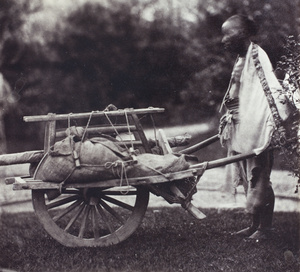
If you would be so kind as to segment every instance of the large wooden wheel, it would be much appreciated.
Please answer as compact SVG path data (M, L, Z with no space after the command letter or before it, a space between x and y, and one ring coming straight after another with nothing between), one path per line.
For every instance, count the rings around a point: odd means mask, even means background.
M107 189L94 188L80 189L65 189L61 195L51 200L47 195L48 190L32 190L32 197L33 205L36 215L46 231L55 239L63 245L71 247L86 247L107 246L119 243L127 238L137 229L141 222L147 209L149 198L149 192L145 187L138 186L137 188L131 187L122 192L121 188L115 187Z

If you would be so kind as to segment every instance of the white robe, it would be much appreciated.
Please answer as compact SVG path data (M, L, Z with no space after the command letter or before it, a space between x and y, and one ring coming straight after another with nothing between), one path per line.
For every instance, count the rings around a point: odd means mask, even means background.
M271 143L273 133L276 128L273 116L265 93L259 78L254 62L252 53L253 47L253 43L251 43L248 49L245 59L243 68L240 77L239 88L235 95L237 95L239 100L238 115L238 121L234 121L228 122L223 132L220 137L224 139L227 147L229 156L238 153L246 153L255 152L257 155L262 153ZM226 183L225 190L230 191L234 196L237 185L243 185L247 194L249 184L252 174L252 168L255 167L255 159L247 159L247 166L241 162L230 164L226 166ZM275 100L281 90L281 86L273 71L271 63L265 51L258 46L258 57L260 62L270 89ZM235 87L231 85L234 80L231 80L229 88L229 98L231 93L230 90Z
M246 54L245 64L240 78L239 101L239 124L236 125L235 132L231 141L233 150L239 153L246 153L254 151L258 155L269 146L271 142L272 135L275 129L275 125L271 110L261 83L252 57L253 43L251 43ZM281 86L274 73L270 60L264 50L258 47L258 57L265 75L265 77L274 98L277 102L281 92Z

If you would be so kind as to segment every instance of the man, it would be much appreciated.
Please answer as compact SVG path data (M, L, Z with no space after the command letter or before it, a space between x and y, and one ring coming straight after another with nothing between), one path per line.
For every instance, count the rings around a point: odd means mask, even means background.
M243 236L257 240L268 238L272 227L272 221L274 206L274 193L270 181L270 177L273 161L273 156L272 151L268 150L273 136L277 129L276 123L280 117L276 106L276 102L270 102L272 96L278 96L281 87L273 72L272 66L266 53L257 45L251 41L251 37L256 34L257 30L253 21L243 16L235 15L226 20L222 27L223 37L222 42L226 50L238 55L232 74L228 89L224 97L221 108L226 107L226 114L222 117L220 125L220 138L222 145L227 147L229 156L254 152L258 156L237 163L231 164L226 167L226 179L232 184L232 192L234 193L238 185L243 185L247 196L246 207L246 211L252 215L252 224L248 227L233 234Z

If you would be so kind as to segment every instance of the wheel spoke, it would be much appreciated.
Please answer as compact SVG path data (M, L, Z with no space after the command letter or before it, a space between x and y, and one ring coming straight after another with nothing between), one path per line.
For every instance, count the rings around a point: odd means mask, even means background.
M75 208L80 205L83 201L84 200L78 199L77 201L73 203L68 207L60 213L57 215L53 217L53 221L55 222L60 219Z
M112 227L109 222L107 217L101 206L99 204L95 206L98 213L102 218L104 222L108 228L110 232L111 233L115 232L114 231Z
M83 215L83 219L81 223L80 229L78 237L81 238L83 238L84 232L85 232L87 219L90 211L90 205L86 205L84 211Z
M53 190L43 189L36 189L32 190L32 202L34 210L40 222L44 228L52 237L65 246L76 247L84 247L107 246L116 244L128 238L137 228L140 224L147 208L149 197L149 191L145 188L141 186L136 188L130 187L129 194L120 194L120 187L92 188L67 188L62 191L60 195L55 198L55 194L50 194Z
M67 231L70 229L75 222L82 212L85 206L83 203L82 204L77 212L77 213L74 214L73 217L72 217L64 230Z
M77 197L79 196L75 195L73 196L72 196L58 200L47 205L47 209L49 209L63 205L76 200L79 198Z
M98 225L96 221L96 207L94 206L92 206L91 213L92 220L92 224L94 236L95 239L99 238L99 232Z
M102 200L100 200L100 203L104 208L105 209L112 215L121 223L124 224L124 221L122 217L106 203Z
M102 199L107 200L107 201L119 206L129 210L132 211L134 210L134 207L118 200L107 196L102 196Z

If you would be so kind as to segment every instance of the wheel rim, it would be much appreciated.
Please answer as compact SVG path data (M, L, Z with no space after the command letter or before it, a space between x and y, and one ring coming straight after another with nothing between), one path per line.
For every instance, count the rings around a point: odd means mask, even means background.
M46 231L55 239L63 245L73 247L84 246L88 247L101 246L107 246L119 243L129 237L141 223L147 208L149 199L149 191L143 187L140 186L136 188L131 187L124 192L120 188L98 189L100 188L76 189L67 189L59 196L51 200L46 195L50 196L49 190L32 190L32 195L33 205L36 215Z

